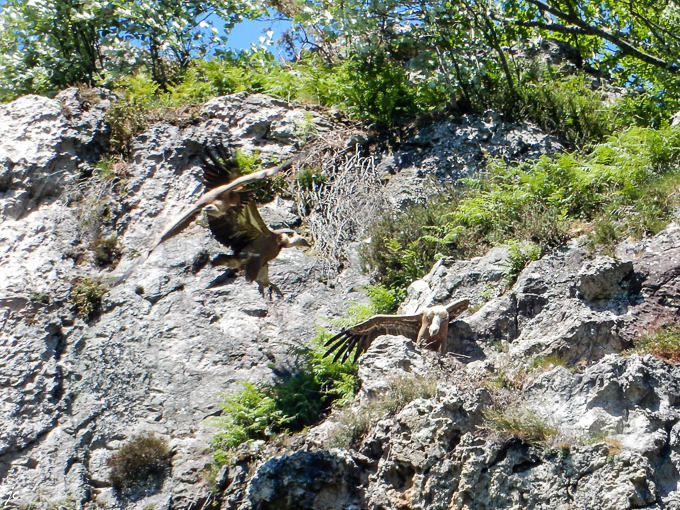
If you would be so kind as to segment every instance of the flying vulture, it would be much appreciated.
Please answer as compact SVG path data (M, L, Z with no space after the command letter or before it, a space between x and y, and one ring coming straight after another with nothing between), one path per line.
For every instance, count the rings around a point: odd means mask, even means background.
M184 211L165 227L145 256L121 277L118 282L128 276L137 265L145 260L160 244L178 234L191 224L203 212L207 217L208 226L217 241L233 250L231 255L220 255L213 260L213 265L226 265L230 267L244 269L247 282L257 281L260 292L264 295L264 288L269 287L270 297L273 290L281 294L277 286L270 282L268 276L268 262L276 258L282 248L298 246L309 247L309 243L300 235L271 231L263 221L258 211L251 189L243 189L248 185L273 176L283 170L290 168L294 162L305 156L302 154L281 165L245 175L241 175L238 166L222 147L214 148L218 156L211 150L206 151L208 158L201 154L204 172L203 180L207 190L192 207Z
M450 321L469 307L469 299L462 299L445 306L432 306L415 315L376 315L367 320L349 328L345 329L326 342L326 347L330 347L324 356L328 356L337 350L333 362L340 360L344 363L356 346L353 362L357 360L362 353L366 352L375 338L386 334L406 336L431 350L443 353L447 352L447 344L448 326Z

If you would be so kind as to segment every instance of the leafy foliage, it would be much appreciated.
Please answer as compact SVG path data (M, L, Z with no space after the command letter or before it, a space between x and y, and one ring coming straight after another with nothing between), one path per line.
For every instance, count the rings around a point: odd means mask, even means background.
M141 66L146 68L160 87L166 87L172 80L172 68L186 69L194 57L206 55L210 51L223 47L225 41L217 35L209 20L211 13L222 17L227 31L239 20L261 14L263 5L255 0L241 3L224 0L183 0L176 2L161 0L97 2L54 0L9 0L3 4L0 19L0 91L6 100L26 92L53 93L67 85L79 83L109 83Z
M106 461L111 470L109 477L112 486L120 490L130 489L138 485L150 483L159 484L163 477L168 473L170 466L170 451L166 442L149 433L136 436L123 446Z
M509 252L506 264L505 279L508 285L512 285L515 281L523 269L531 262L539 259L542 254L541 248L536 244L532 242L519 242L512 240L508 242Z
M572 146L580 148L602 141L614 131L617 102L608 106L606 95L601 91L592 89L588 77L582 74L561 78L548 70L541 76L531 71L527 72L511 93L506 89L502 89L490 99L495 109L506 114L509 118L517 120L529 120L534 122L547 132L558 136Z
M275 434L288 431L298 431L316 421L321 411L331 405L342 406L349 404L356 389L356 365L349 362L342 364L323 357L325 350L323 343L329 336L321 331L309 345L297 345L293 351L297 360L292 371L280 371L277 381L272 385L256 386L248 382L242 383L243 390L235 394L223 396L222 409L224 414L212 421L220 430L212 440L216 463L223 464L228 461L230 451L247 440L272 438Z
M595 241L627 236L653 235L663 229L670 219L675 202L675 191L680 185L677 163L680 155L680 130L631 128L595 147L590 154L570 153L551 159L545 156L532 163L513 166L497 161L490 164L486 173L466 181L466 186L451 200L451 193L426 205L415 206L399 217L388 215L373 226L371 241L363 254L365 264L377 271L383 285L390 289L402 288L413 280L422 277L440 255L464 258L481 254L490 248L511 241L516 248L509 273L514 274L541 251L565 242L572 224L591 222L595 224ZM522 253L521 246L532 247L529 253Z

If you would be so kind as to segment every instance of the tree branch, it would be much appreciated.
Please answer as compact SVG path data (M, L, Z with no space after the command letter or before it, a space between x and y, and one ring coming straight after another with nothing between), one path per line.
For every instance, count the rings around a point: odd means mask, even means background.
M614 34L610 30L593 26L576 16L566 13L545 3L540 0L526 0L540 9L548 12L557 18L567 22L580 28L588 35L597 36L610 42L617 46L625 54L631 56L651 65L668 70L670 72L677 72L680 68L676 65L641 50Z

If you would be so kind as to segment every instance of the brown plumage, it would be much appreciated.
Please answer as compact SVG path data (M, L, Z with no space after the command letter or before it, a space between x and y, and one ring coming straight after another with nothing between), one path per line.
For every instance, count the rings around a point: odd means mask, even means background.
M356 361L362 353L366 352L375 338L384 334L402 335L415 341L431 350L443 353L447 352L447 344L448 326L450 321L469 307L469 300L462 299L445 306L436 306L428 307L420 313L411 315L376 315L367 320L349 328L345 329L326 342L328 349L324 356L328 356L336 351L333 361L346 361L356 346L356 351L352 361Z
M253 199L253 190L243 189L249 185L274 175L291 167L293 163L301 158L302 154L278 166L241 176L238 166L222 146L212 149L207 149L205 155L201 155L204 172L204 184L207 190L194 205L184 211L165 227L146 254L139 260L122 276L115 283L122 281L161 244L184 230L204 211L207 216L210 230L218 241L233 250L233 255L220 255L213 264L245 269L247 281L257 281L261 292L265 286L280 293L277 287L269 282L267 263L278 255L282 247L299 246L309 246L305 239L296 234L292 236L282 233L274 233L264 224Z
M212 262L213 266L224 265L245 270L245 279L250 282L257 281L260 293L264 294L264 289L268 287L270 296L273 291L282 294L278 287L269 281L268 262L276 258L282 249L295 246L302 247L310 247L309 243L301 236L296 234L278 233L271 231L263 221L259 213L254 201L250 201L242 207L235 208L220 216L209 216L208 220L210 229L217 241L233 250L233 254L229 255L223 254L218 255Z

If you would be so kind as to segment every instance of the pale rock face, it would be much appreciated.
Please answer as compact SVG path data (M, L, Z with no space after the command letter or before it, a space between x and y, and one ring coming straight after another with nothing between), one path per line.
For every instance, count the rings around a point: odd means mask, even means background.
M269 363L288 363L291 343L315 336L314 323L325 317L337 317L347 302L367 299L357 290L367 281L355 270L349 271L333 290L320 282L316 258L296 248L285 250L270 265L270 278L286 294L282 300L266 301L242 276L196 264L208 253L211 257L224 250L203 227L195 226L160 246L124 283L111 289L103 298L101 313L87 323L75 315L68 297L78 278L109 277L114 271L96 266L88 253L87 221L96 211L90 199L107 202L113 218L100 223L102 237L117 236L124 257L114 272L119 274L134 262L134 252L144 250L166 223L201 194L200 169L194 156L204 144L223 143L246 152L256 147L266 159L284 160L297 152L291 124L306 116L286 103L263 96L249 101L240 96L221 98L229 114L208 114L201 124L184 128L158 123L135 139L125 194L103 187L95 197L91 186L80 200L73 190L85 161L87 135L94 146L105 133L103 106L76 114L75 93L54 99L26 97L2 107L6 120L0 147L5 163L2 175L0 242L0 399L4 419L0 428L0 487L17 489L21 502L34 502L36 486L49 502L74 497L79 504L91 501L116 509L124 503L108 489L106 458L129 438L142 432L152 432L168 441L174 451L172 473L163 486L161 498L181 507L209 494L203 470L212 459L206 443L216 431L204 421L219 412L220 393L238 390L237 381L265 382L273 377ZM297 223L289 203L270 207L278 222ZM67 253L79 249L86 255L77 261ZM34 300L41 293L49 303ZM270 132L288 133L272 139Z

